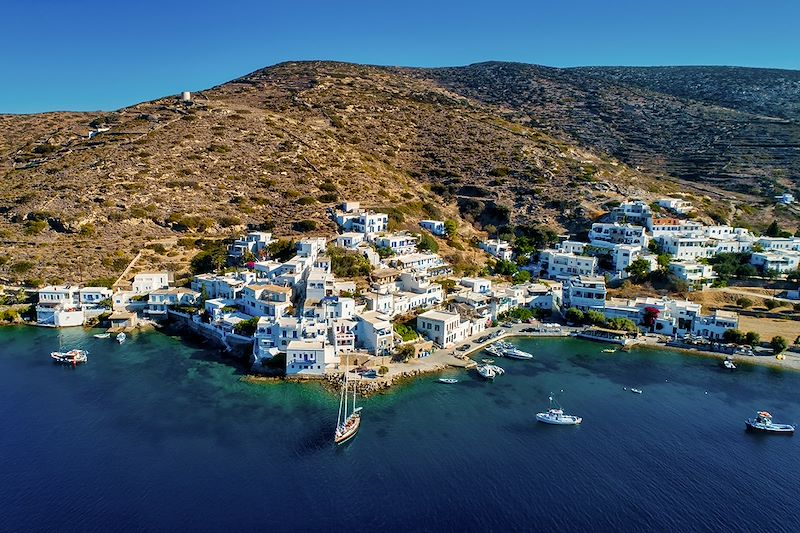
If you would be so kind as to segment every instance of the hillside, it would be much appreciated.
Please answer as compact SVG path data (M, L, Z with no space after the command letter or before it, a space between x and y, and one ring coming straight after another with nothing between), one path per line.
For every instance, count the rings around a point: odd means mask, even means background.
M602 67L560 69L515 63L483 63L464 67L416 71L419 76L434 80L455 92L486 103L502 106L514 111L519 119L552 135L564 134L573 142L619 159L629 165L707 185L770 197L778 192L791 191L800 192L800 71L714 67L674 67L652 68Z
M279 64L196 94L190 107L171 96L108 113L56 113L22 116L0 116L0 276L14 280L76 280L118 275L143 246L151 244L136 268L184 268L197 238L221 238L240 232L247 225L273 230L278 236L334 232L325 211L343 198L388 210L395 228L413 228L421 217L450 217L461 221L464 242L486 225L526 224L547 226L557 231L576 230L601 213L604 204L628 197L650 198L677 190L691 195L704 212L717 218L747 215L729 210L730 193L704 183L680 182L658 169L641 171L630 168L602 146L576 134L583 130L599 139L611 131L608 142L623 143L625 135L596 125L605 120L603 90L635 94L633 89L609 89L608 81L591 96L566 80L576 74L539 67L498 64L434 70L387 68L324 62ZM677 121L692 107L707 114L709 106L685 103L676 97L641 92L638 105L649 110L668 100ZM643 126L654 139L664 132L642 112ZM445 247L453 262L470 261L468 253ZM672 152L654 142L652 150L664 159ZM314 220L315 228L296 226L299 220ZM109 128L89 140L91 127ZM738 194L737 203L752 204L752 198ZM720 116L738 112L714 107ZM556 104L538 107L537 98ZM524 84L519 71L531 78Z

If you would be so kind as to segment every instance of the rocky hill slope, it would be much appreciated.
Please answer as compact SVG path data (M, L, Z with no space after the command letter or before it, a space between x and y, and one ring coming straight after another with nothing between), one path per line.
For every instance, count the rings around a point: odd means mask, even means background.
M561 69L514 63L482 63L461 68L449 68L418 71L418 76L435 80L456 93L516 111L519 119L555 135L565 133L572 141L651 172L662 172L682 179L765 196L800 189L800 71L722 67L674 67L652 68L600 67Z
M192 106L172 96L107 113L57 113L0 118L0 275L7 279L48 281L118 275L143 246L150 245L138 266L182 269L193 252L193 239L227 237L250 226L271 229L278 235L330 234L334 229L325 211L344 198L389 211L394 227L411 229L421 217L448 217L462 221L463 245L481 227L514 224L545 225L556 230L580 229L609 203L628 197L650 198L677 190L691 195L704 212L718 219L746 216L729 203L751 204L749 196L734 196L703 181L686 183L668 176L672 152L661 140L666 123L650 120L664 102L671 102L668 114L679 122L687 116L741 116L739 112L602 81L591 91L568 80L589 75L530 66L496 64L433 70L386 68L324 62L278 64L194 95ZM629 145L635 137L641 157L660 158L665 163L637 171L618 159L640 163L627 152L609 148ZM621 131L614 113L634 116L627 124L645 132ZM455 263L468 258L457 247L449 250ZM605 92L626 97L612 106Z

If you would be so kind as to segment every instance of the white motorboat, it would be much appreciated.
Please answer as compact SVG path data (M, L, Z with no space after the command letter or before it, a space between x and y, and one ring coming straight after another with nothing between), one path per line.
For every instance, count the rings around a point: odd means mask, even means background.
M732 359L728 357L722 363L723 367L729 370L736 370L736 367Z
M501 351L497 346L493 345L490 345L483 349L490 354L494 356L499 357L503 355Z
M549 396L550 406L547 412L539 413L536 414L537 421L549 424L558 425L577 425L582 422L582 418L577 416L564 414L563 410L560 405L556 402L551 393L551 396Z
M533 355L527 352L520 350L514 346L511 345L503 350L503 356L514 359L521 359L526 360L533 359Z
M119 344L121 344L125 342L127 338L126 334L123 332L121 332L117 334L116 339Z
M454 378L439 378L439 382L447 384L453 384L458 383L459 380Z
M88 361L88 351L77 349L73 349L65 352L59 351L52 351L50 355L54 362L58 363L69 364L75 366L80 363L84 363Z
M640 389L636 388L631 388L630 391L637 394L641 394L644 392Z
M494 371L496 375L502 375L506 372L503 368L496 365L490 364L491 365L486 365Z
M492 380L496 377L496 373L492 367L494 365L480 365L476 367L476 369L480 376L488 380Z
M784 424L774 423L772 420L772 415L765 411L759 411L756 418L746 420L746 427L747 431L782 434L787 435L793 435L797 426L791 424Z
M100 333L98 334L94 334L93 337L99 339L105 339L110 338L110 333Z

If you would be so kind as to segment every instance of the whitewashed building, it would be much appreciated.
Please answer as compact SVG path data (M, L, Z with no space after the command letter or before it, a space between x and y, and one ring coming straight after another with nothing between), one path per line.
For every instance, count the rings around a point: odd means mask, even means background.
M588 235L589 241L593 243L597 241L607 242L617 244L647 246L648 238L645 227L631 224L609 223L593 223Z
M678 198L662 198L657 201L657 205L679 214L686 214L692 211L693 209L692 203L686 200Z
M513 256L513 252L509 242L499 239L491 239L481 243L480 247L489 254L501 260L510 261Z
M800 252L790 251L767 251L763 252L754 252L751 257L751 264L762 269L764 271L775 271L781 273L793 272L800 269Z
M132 291L137 294L145 294L158 289L168 288L172 281L172 273L165 271L160 272L142 272L135 275L132 284Z
M54 327L70 327L83 325L85 318L80 299L80 291L77 286L69 285L58 285L44 287L38 291L38 303L36 307L37 321L38 325Z
M593 276L596 274L598 261L596 257L577 255L567 252L562 252L558 250L549 249L543 250L540 254L540 264L547 274L552 279L560 279L575 276Z
M272 234L267 232L255 231L251 231L237 239L228 247L228 256L235 261L238 261L248 254L252 254L256 257L272 243Z
M310 375L319 376L324 375L326 371L335 369L338 361L335 352L334 347L322 341L293 340L287 344L286 353L286 375Z
M606 290L605 278L600 277L584 276L580 276L569 279L564 282L564 293L567 306L576 308L583 311L592 310L601 310L605 308Z
M469 322L462 322L461 317L458 313L445 311L431 310L418 315L417 319L416 328L419 333L443 348L449 347L465 339L469 332Z
M443 221L435 220L422 220L419 224L421 228L428 231L433 234L438 236L442 236L446 234L445 225Z

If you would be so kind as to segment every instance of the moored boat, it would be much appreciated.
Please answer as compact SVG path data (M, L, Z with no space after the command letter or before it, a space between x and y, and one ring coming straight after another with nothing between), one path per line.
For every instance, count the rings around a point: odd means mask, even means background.
M454 378L439 378L438 381L442 383L449 384L453 384L458 383L459 380Z
M564 413L562 408L555 400L552 395L549 397L550 405L547 412L539 413L536 414L537 421L549 424L558 425L577 425L582 422L582 418L574 415L568 415Z
M526 360L533 359L533 355L527 352L520 350L516 346L511 345L503 350L503 355L509 358Z
M127 338L126 334L123 332L121 332L117 334L116 339L119 344L121 344L125 342Z
M736 370L736 367L733 361L730 357L727 357L724 361L723 359L722 365L723 367L729 370Z
M50 356L55 362L65 364L70 364L74 366L80 363L84 363L88 361L88 352L84 350L74 349L65 352L59 351L51 352Z
M105 339L110 338L111 333L100 333L98 334L94 334L93 337L99 339Z
M745 422L747 431L755 432L770 433L789 435L793 435L795 430L796 426L792 424L784 424L774 423L772 420L772 416L769 412L763 411L758 411L755 419L747 419Z
M485 379L489 380L493 380L496 376L496 372L491 368L491 365L477 365L476 369L479 375Z
M604 353L616 353L617 350L615 349L606 348L601 350Z
M636 388L631 388L630 391L637 394L641 394L644 392L640 389Z
M356 435L360 427L362 407L356 407L356 386L353 387L352 396L352 403L348 407L349 393L349 373L344 371L344 381L341 392L339 410L337 417L337 424L334 437L334 442L338 445L346 443ZM353 409L348 413L348 408ZM347 366L347 362L345 362L345 367Z

